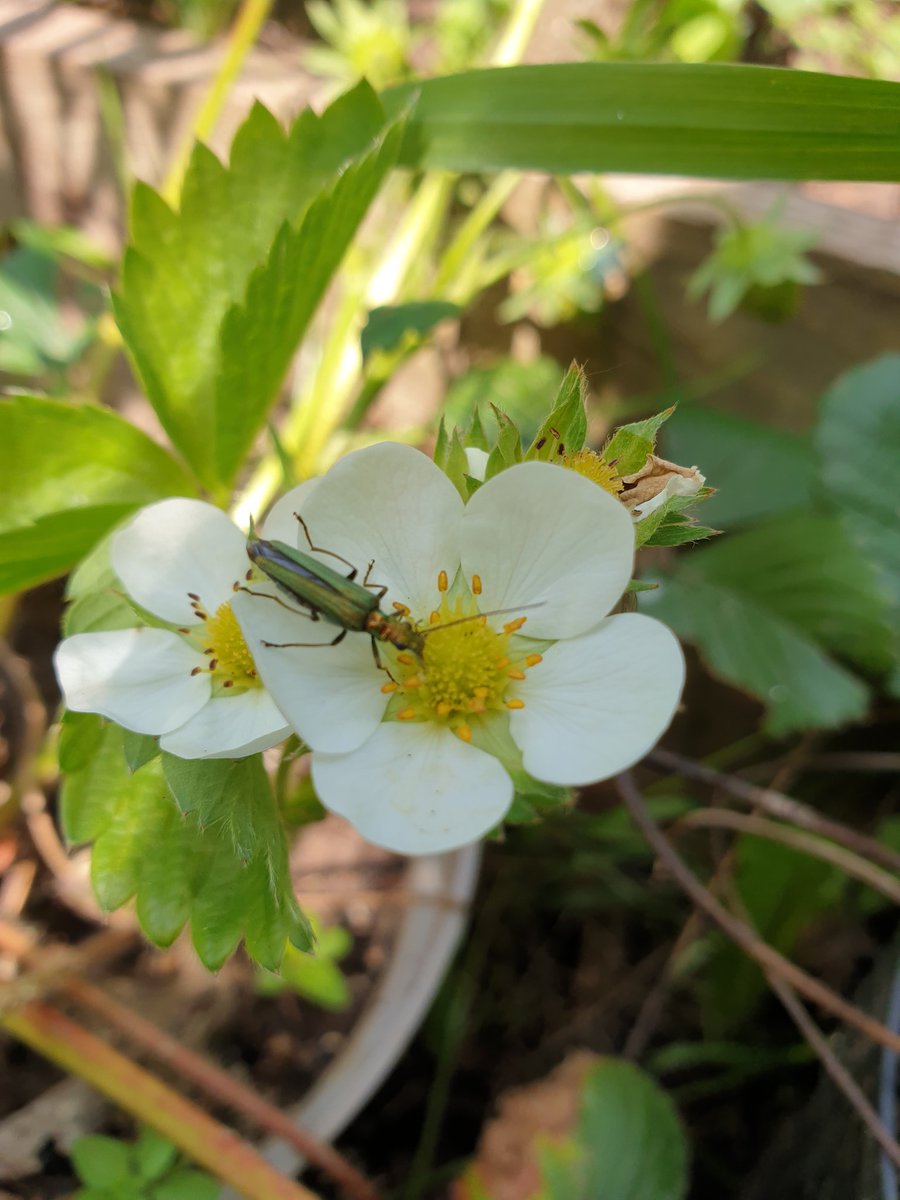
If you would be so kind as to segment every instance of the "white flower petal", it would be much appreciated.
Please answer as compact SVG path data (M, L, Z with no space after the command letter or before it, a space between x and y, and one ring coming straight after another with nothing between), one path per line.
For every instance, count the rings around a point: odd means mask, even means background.
M236 695L212 697L203 708L177 729L160 738L161 749L182 758L239 758L262 751L283 740L292 732L271 696L262 688L253 688Z
M467 462L467 473L473 478L480 481L485 479L487 465L489 457L488 452L476 447L468 447L464 449Z
M379 690L389 677L375 665L369 634L349 633L338 645L328 645L340 632L339 628L322 620L316 622L260 596L238 593L233 600L233 607L260 676L285 718L313 748L337 752L352 750L369 737L380 722L389 697ZM307 647L284 647L282 643L316 643ZM262 642L273 642L275 646L265 646ZM258 584L253 591L263 590Z
M210 694L210 679L207 673L191 676L192 668L205 665L205 659L174 633L164 630L143 627L135 629L79 634L66 639L58 646L54 659L56 671L67 706L72 710L100 713L132 731L152 735L166 733L183 724L203 706Z
M304 504L320 481L316 478L308 480L290 490L275 503L262 524L260 531L267 540L278 540L305 550L307 546L301 527L294 514L302 511Z
M482 579L481 610L510 609L514 615L525 605L540 604L527 614L526 636L553 639L573 637L596 625L619 599L631 575L634 549L634 532L631 519L624 507L601 488L577 473L547 463L531 462L510 467L484 484L469 501L462 520L462 567L469 581L475 573Z
M372 560L371 582L389 588L381 607L388 612L392 601L406 604L417 614L425 615L437 604L437 574L442 568L452 576L458 563L458 525L463 506L461 498L446 476L423 454L405 445L383 443L354 452L341 460L322 477L302 508L313 543L343 556L359 570L358 583ZM322 560L333 566L336 560L327 557Z
M611 617L583 636L558 643L545 652L543 661L528 672L528 678L516 690L526 707L510 712L510 731L522 751L525 769L538 780L576 786L608 778L640 760L653 746L669 724L679 702L684 680L684 658L676 638L664 624L642 614L622 614Z
M393 722L383 724L364 745L348 755L313 754L312 778L320 799L328 808L349 820L368 841L404 854L427 854L450 850L477 840L503 818L512 800L513 788L509 775L494 757L463 742L445 728L428 723L404 724Z
M243 577L249 565L245 550L245 537L223 511L201 501L174 497L141 509L128 525L113 536L111 551L112 565L131 597L141 606L162 619L184 625L197 623L197 618L191 608L188 592L198 595L210 616L223 602L231 599L233 582Z

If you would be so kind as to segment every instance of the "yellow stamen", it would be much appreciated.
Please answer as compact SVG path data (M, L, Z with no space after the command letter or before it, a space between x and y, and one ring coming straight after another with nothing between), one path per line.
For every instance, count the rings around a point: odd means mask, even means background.
M416 715L416 709L413 707L407 707L396 714L398 720L405 721L414 719Z
M392 606L401 616L407 617L410 615L410 611L409 607L399 602L396 601L392 602Z
M397 690L399 685L395 682L391 680L382 685L380 691L384 694L389 694Z
M405 666L410 666L414 664L414 658L410 654L403 652L397 655L397 661Z
M512 669L507 672L508 678L515 680L522 680L526 678L525 673L518 669Z
M441 618L440 613L436 611L432 611L429 616L429 623L434 625L440 622Z
M404 680L403 688L412 689L419 688L422 684L422 679L417 675L413 675Z
M448 576L446 570L440 570L438 577L438 590L442 593L447 592L449 585Z
M472 579L472 591L473 595L481 595L483 590L482 580L479 574L473 574Z
M508 709L515 710L523 709L525 707L525 703L520 699L510 699L505 701L505 704Z
M513 634L523 627L527 620L526 616L521 616L507 623L503 627L504 632L508 635Z
M543 655L535 653L525 657L525 666L530 668L538 664L543 661Z
M466 743L470 743L472 740L472 730L468 725L463 723L456 726L454 731L458 737Z

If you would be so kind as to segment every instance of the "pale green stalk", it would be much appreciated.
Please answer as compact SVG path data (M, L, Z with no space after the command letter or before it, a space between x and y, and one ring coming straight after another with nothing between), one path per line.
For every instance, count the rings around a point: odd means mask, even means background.
M298 478L303 479L316 472L325 445L343 420L352 396L363 378L359 338L365 316L371 307L392 303L401 298L406 283L435 242L455 185L455 176L445 172L428 172L399 222L397 231L364 285L348 292L330 329L316 373L308 389L296 396L282 433L282 445L292 457ZM283 473L276 455L270 454L262 461L231 509L234 519L242 525L268 505L282 483ZM490 62L494 66L510 65L522 57L545 0L518 0ZM483 221L482 230L501 206L511 182L502 175L483 197L484 207L477 206L466 223ZM459 262L471 251L473 241L458 248ZM459 235L449 250L459 246Z
M255 44L261 29L273 5L273 0L243 0L229 36L225 54L195 117L191 130L175 155L162 189L162 195L171 205L176 206L180 197L181 188L195 141L204 141L211 135L223 109L229 93L241 70L248 54Z

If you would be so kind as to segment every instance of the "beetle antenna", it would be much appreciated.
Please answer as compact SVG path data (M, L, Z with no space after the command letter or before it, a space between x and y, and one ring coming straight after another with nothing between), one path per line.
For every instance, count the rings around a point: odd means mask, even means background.
M498 615L508 615L543 607L546 602L541 601L526 605L513 606L490 610L464 617L458 618L448 622L436 623L420 631L423 637L429 634L465 623L480 620L487 617Z

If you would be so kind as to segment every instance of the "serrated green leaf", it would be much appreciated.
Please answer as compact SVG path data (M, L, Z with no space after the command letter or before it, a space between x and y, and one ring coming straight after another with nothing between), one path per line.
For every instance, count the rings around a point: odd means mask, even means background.
M214 825L228 835L239 858L248 860L253 856L260 835L265 832L265 815L271 801L271 789L259 755L237 759L184 759L164 752L162 756L163 770L168 784L182 812L193 814L201 828Z
M395 122L375 139L372 148L344 169L333 183L314 199L297 230L283 224L265 263L249 278L246 300L229 309L221 328L215 407L215 468L220 479L231 481L239 470L245 454L275 402L290 361L307 326L364 215L396 159L403 124Z
M660 590L648 593L641 607L671 626L680 636L696 644L714 675L758 698L769 710L763 727L777 737L802 729L835 727L861 718L868 707L869 691L861 681L831 659L809 635L737 589L706 580L700 572L684 566L675 577L661 582Z
M674 406L641 421L635 422L620 426L614 433L603 450L603 458L609 463L615 463L617 473L620 477L633 474L643 467L649 454L654 451L659 430L675 411Z
M80 1180L94 1188L109 1189L128 1182L132 1173L132 1162L131 1147L125 1143L112 1138L99 1135L87 1135L77 1139L71 1146L70 1157Z
M587 382L582 368L573 362L561 383L551 412L543 422L525 456L527 460L550 461L561 453L578 453L583 447L587 431L586 403L587 391Z
M698 524L686 511L698 503L704 501L712 489L706 489L692 496L671 496L647 517L637 523L635 527L635 546L678 546L706 539L718 533L716 529Z
M157 758L129 774L123 750L123 730L98 718L67 714L61 741L61 759L69 773L63 782L62 801L64 828L71 841L94 840L91 869L93 885L101 906L111 910L135 896L138 919L148 939L159 945L169 945L190 919L193 941L201 959L210 969L217 970L243 937L249 952L268 968L276 969L288 941L302 949L311 949L312 934L291 887L286 837L259 758L223 764L239 769L217 773L218 763L206 763L225 793L216 802L204 794L187 813L179 810ZM247 807L247 819L234 816L241 804ZM197 820L201 809L209 819L202 827ZM236 849L235 833L244 845Z
M666 457L680 463L696 463L705 476L715 483L717 491L704 506L704 518L719 527L726 529L797 508L807 508L812 501L815 470L813 448L808 438L778 430L754 421L694 405L682 405L665 432Z
M192 494L194 488L186 474L168 453L115 413L95 406L82 406L31 396L12 396L0 401L0 591L19 589L68 570L118 522L136 508L173 494Z
M389 352L397 348L410 336L421 338L442 321L459 315L462 309L457 305L443 299L411 302L390 306L379 306L370 311L360 337L361 349L364 360L375 351Z
M900 354L886 355L843 374L824 395L814 439L819 462L819 480L826 498L838 509L853 541L875 570L897 613L900 614L900 526L897 519L897 463L900 456Z
M748 531L728 536L692 558L692 567L702 572L704 579L732 588L814 637L820 644L872 671L887 671L893 660L894 635L886 602L879 592L872 570L848 538L838 517L800 512L777 518Z
M898 100L900 84L757 66L705 64L567 63L474 70L398 86L383 94L387 111L396 111L419 94L401 153L402 165L480 173L510 168L567 175L578 172L637 172L739 179L900 179Z
M374 165L355 173L354 160L366 157L384 133L384 113L372 90L363 83L332 104L320 117L306 109L287 131L258 103L235 136L227 168L203 146L196 147L185 177L179 212L173 212L152 189L139 184L132 199L130 246L126 252L115 311L129 354L164 427L201 479L213 487L230 478L261 422L284 369L288 341L296 339L349 237L346 226L367 203L377 184ZM247 353L264 372L247 397L236 397L235 390L244 378L239 361ZM246 339L261 333L278 360L267 366ZM338 177L346 170L362 191L356 204ZM309 239L343 236L343 244L309 245ZM286 277L285 272L299 268L311 271L309 286L303 276ZM337 210L330 219L323 195L329 189ZM256 305L276 298L277 312L258 311ZM298 244L297 232L308 214L307 238Z
M64 835L71 844L94 840L108 826L122 791L128 786L128 773L122 749L121 730L95 714L66 712L63 720L59 748L60 767L65 772L60 795L60 817Z

